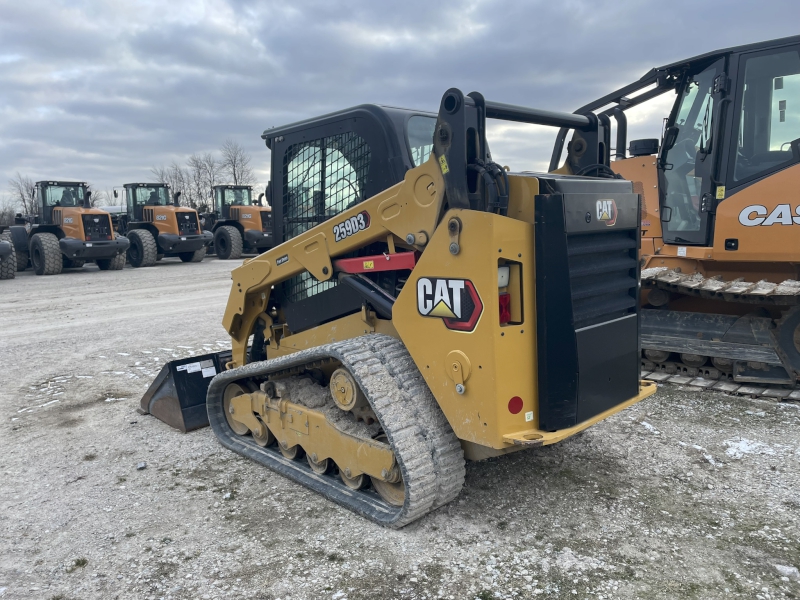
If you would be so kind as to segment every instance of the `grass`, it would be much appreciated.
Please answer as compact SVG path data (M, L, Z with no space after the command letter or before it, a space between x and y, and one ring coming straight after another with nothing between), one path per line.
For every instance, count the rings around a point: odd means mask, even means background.
M85 557L81 557L73 560L73 564L67 568L67 572L70 573L80 568L83 568L87 566L89 561Z

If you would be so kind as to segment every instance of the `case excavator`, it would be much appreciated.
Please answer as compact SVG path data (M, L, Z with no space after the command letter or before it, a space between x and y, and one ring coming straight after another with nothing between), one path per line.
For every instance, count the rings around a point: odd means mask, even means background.
M788 395L800 376L800 187L800 35L715 51L651 70L639 80L581 108L576 113L599 112L601 117L616 119L616 159L611 168L633 182L642 199L642 368L661 376L678 375L716 380L718 389L760 391L760 384L773 384L769 394ZM652 101L664 94L675 95L661 137L630 142L630 157L626 157L627 111ZM559 134L550 167L556 169L568 129Z
M455 498L463 485L466 462L560 442L654 393L655 383L639 381L639 199L630 182L613 177L608 164L609 132L607 122L592 115L570 115L486 101L481 94L447 90L437 114L371 105L365 105L263 132L272 156L270 199L274 212L274 236L282 243L234 269L223 325L231 340L231 350L167 363L142 399L141 409L184 431L210 424L221 444L380 524L400 528ZM575 128L573 146L582 145L583 152L570 157L573 170L591 172L593 176L511 173L493 162L486 139L487 118Z

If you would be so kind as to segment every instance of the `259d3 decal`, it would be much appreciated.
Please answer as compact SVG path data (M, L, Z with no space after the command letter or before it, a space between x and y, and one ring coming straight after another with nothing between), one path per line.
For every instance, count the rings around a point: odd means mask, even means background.
M442 319L448 329L465 332L470 332L474 330L482 313L483 305L474 285L470 280L460 279L430 278L422 277L417 282L417 303L419 314L423 316Z
M337 242L341 241L352 235L368 228L370 224L370 214L366 211L362 211L362 212L334 226L333 231L336 243Z

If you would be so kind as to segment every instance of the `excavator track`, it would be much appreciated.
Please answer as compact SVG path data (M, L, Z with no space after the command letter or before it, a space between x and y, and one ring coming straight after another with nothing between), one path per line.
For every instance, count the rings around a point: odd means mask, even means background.
M463 453L457 439L407 351L400 341L384 335L376 334L321 346L275 359L253 363L223 372L214 378L208 389L207 410L212 430L224 446L265 466L319 493L325 497L381 525L400 528L454 499L463 485L465 473ZM392 506L371 489L354 490L334 475L315 473L308 462L291 460L282 455L279 448L259 445L250 435L240 435L233 431L223 410L225 389L232 383L256 385L275 377L285 377L311 370L328 361L334 361L349 371L366 397L395 456L406 489L402 506Z
M719 277L706 278L700 273L685 274L665 267L643 269L641 276L642 288L651 290L651 304L666 307L670 299L678 295L752 306L747 315L741 317L654 309L644 310L642 314L642 375L645 379L719 390L730 394L800 400L800 390L796 389L800 372L800 281L788 280L776 284L768 281L749 282L742 279L726 281ZM780 310L784 315L778 319L773 319L765 309Z

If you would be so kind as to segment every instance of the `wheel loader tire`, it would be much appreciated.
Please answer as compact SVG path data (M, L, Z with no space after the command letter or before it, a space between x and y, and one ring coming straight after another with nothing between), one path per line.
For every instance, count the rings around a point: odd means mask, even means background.
M179 253L179 257L182 262L201 262L205 258L206 252L206 246L196 251L192 252Z
M9 232L0 233L0 241L6 241L10 243L12 249L11 254L4 259L0 259L0 280L10 279L14 279L17 269L17 261L15 248Z
M136 229L128 232L127 236L130 242L130 245L127 251L127 259L134 268L153 266L156 263L158 251L157 244L151 233L144 229Z
M99 269L104 271L109 270L122 270L126 262L126 255L123 253L117 255L112 258L106 259L97 259L96 263Z
M28 268L29 264L29 252L23 250L19 250L15 248L16 262L16 270L20 272L24 271Z
M38 233L33 235L30 245L30 254L34 272L38 275L53 275L61 273L63 268L62 255L59 247L58 238L53 233Z
M63 255L62 256L63 268L80 268L84 266L86 261L81 259L70 259Z
M214 241L215 252L218 258L223 260L232 259L240 259L243 248L243 241L240 233L234 226L222 226L215 232Z

